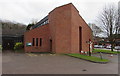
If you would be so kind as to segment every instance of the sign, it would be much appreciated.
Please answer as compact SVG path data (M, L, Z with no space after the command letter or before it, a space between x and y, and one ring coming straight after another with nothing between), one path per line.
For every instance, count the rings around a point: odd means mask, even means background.
M32 46L32 43L26 43L26 46Z

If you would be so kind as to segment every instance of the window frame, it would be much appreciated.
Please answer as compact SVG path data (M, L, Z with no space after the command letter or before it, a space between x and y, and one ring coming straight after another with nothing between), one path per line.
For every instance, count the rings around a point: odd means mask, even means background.
M38 46L38 38L36 38L36 46Z
M32 46L35 46L35 38L32 38Z

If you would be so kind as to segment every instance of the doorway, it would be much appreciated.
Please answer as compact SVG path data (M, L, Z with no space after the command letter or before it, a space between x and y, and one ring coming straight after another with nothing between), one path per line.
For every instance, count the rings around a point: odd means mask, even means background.
M82 27L79 27L79 52L81 52L82 48Z
M52 40L50 38L50 52L52 52Z

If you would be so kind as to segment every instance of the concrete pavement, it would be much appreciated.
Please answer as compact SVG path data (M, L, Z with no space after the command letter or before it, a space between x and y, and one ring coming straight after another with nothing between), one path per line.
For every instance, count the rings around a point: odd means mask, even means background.
M24 54L23 52L23 54L17 53L3 53L2 58L3 62L2 60L2 68L3 66L2 70L3 74L118 74L118 56L116 55L112 56L114 57L109 57L109 55L105 55L104 53L104 57L108 58L112 61L106 64L104 64L94 63L90 62L75 58L63 55L55 54L34 54L28 53Z

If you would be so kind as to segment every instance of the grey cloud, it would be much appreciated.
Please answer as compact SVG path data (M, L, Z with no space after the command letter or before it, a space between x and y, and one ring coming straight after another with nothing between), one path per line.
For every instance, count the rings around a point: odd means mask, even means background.
M71 3L72 2L80 12L80 15L84 18L86 22L93 22L95 18L98 14L99 9L101 9L101 8L105 3L110 2L117 2L118 0L92 0L88 2L88 0L51 0L53 1L47 0L0 0L0 19L4 19L12 21L14 21L26 24L30 23L32 19L36 19L39 20L46 16L48 13L56 7L69 3Z

